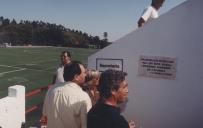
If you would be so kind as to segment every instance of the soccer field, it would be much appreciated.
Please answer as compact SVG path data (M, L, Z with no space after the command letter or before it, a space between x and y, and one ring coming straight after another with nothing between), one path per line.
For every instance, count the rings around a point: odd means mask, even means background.
M55 69L57 65L60 61L59 57L61 52L65 50L66 50L70 51L74 60L78 60L86 64L88 56L96 52L98 50L92 49L69 48L62 48L48 47L46 48L1 48L0 51L0 98L7 96L9 86L18 85L24 85L26 88L26 92L30 91L37 88L49 85L52 81L52 78L55 71ZM40 94L26 99L26 108L34 104L37 104L42 102L44 98L44 94ZM37 114L33 112L33 113L27 115L26 122L27 125L34 125L38 119L40 115L35 115Z

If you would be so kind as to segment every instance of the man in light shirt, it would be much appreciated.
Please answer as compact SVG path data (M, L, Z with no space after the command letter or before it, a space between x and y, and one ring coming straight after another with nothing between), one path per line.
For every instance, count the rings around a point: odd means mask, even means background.
M47 117L47 128L86 128L86 125L87 113L90 109L92 106L91 101L87 93L83 91L81 87L84 83L85 81L86 71L84 67L80 62L72 61L70 64L65 66L64 69L64 77L65 83L58 83L57 86L52 86L48 91L45 98L43 109L43 115Z
M63 77L64 67L65 65L70 63L71 61L71 55L69 51L63 51L60 56L61 62L58 66L57 65L56 71L54 75L52 84L61 83L65 82Z
M147 7L144 11L143 14L138 21L138 27L142 27L145 23L151 21L153 19L159 18L158 17L158 11L159 9L163 4L165 0L152 0L151 6Z

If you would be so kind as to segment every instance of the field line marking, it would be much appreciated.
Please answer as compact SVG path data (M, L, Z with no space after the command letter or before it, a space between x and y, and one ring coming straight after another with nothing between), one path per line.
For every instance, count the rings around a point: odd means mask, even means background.
M21 69L9 71L0 73L0 75L8 74L9 73L21 71L26 70L26 68L21 68Z
M22 69L22 67L18 67L5 65L0 65L2 67L9 67L14 68L18 68Z
M0 66L5 67L18 68L17 70L14 70L0 73L0 75L1 75L14 72L18 71L27 70L39 71L43 72L52 73L54 73L49 71L43 70L33 69L29 68L25 68L12 66L4 65L0 65Z
M35 69L25 68L28 70L38 71L50 73L54 73L49 71L43 70Z
M39 61L31 61L30 64L38 64L46 62L58 61L60 59L53 59L49 60Z

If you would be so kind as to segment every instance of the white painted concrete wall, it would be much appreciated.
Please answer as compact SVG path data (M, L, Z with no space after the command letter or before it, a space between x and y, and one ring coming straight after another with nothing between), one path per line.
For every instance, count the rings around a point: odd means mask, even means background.
M0 100L0 127L3 128L21 128L21 125L24 121L25 123L25 87L20 85L16 85L8 88L8 96L1 99Z
M88 68L96 68L96 59L100 58L113 59L123 59L123 70L128 73L127 79L129 86L129 101L124 112L125 117L128 119L137 120L142 128L203 128L203 55L203 14L202 16L203 8L203 0L189 0L176 7L165 14L154 20L143 27L136 30L121 38L111 45L101 50L88 58ZM139 65L139 58L144 55L145 56L153 56L168 57L176 59L177 63L176 68L175 79L166 79L141 76L138 75ZM111 61L118 65L117 61Z

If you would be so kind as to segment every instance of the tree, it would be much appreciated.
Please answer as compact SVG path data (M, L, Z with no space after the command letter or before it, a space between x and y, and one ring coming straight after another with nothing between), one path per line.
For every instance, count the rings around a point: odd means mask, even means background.
M0 27L2 24L4 19L2 15L0 18Z
M12 25L16 25L17 23L14 18L11 22Z
M97 48L102 48L106 46L110 42L107 42L108 33L104 31L104 35L105 41L103 38L102 40L97 36L93 36L89 35L86 33L79 30L76 30L63 27L65 26L54 24L46 23L42 21L35 21L21 20L18 24L15 19L10 20L1 16L0 19L0 23L2 23L2 25L0 25L0 39L4 42L10 42L15 45L23 45L32 43L34 45L39 45L56 46L60 46L81 47L86 48L90 45L94 45L96 49Z
M108 33L106 32L103 33L104 41L108 42L106 41L108 41L107 36L108 38Z
M10 20L8 19L4 19L3 22L3 26L8 26L10 24Z

